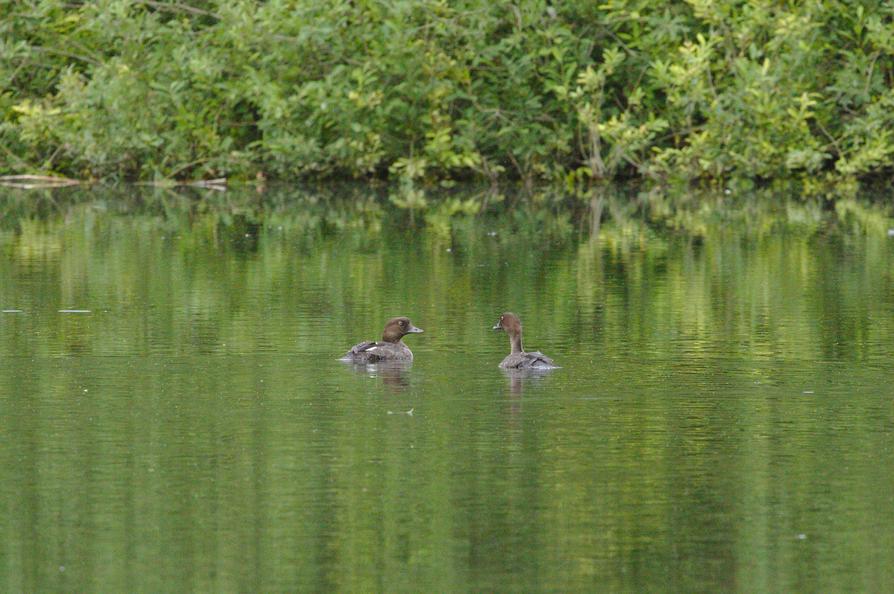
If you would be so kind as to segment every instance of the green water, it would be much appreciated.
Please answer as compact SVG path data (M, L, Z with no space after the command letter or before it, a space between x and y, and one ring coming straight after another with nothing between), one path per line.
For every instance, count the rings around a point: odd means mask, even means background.
M122 189L47 193L0 192L0 309L20 311L0 313L0 530L0 589L7 591L707 591L892 591L894 578L894 251L890 207L854 201L829 206L775 197L778 207L748 197L690 198L600 196L591 201L476 195L483 212L464 216L459 195L409 216L376 192L354 189L333 192L286 190L197 195ZM353 369L335 360L354 343L377 337L386 318L405 314L426 332L405 339L417 357L409 370ZM522 316L527 348L542 350L563 367L543 377L509 378L497 368L509 341L490 329L504 309Z

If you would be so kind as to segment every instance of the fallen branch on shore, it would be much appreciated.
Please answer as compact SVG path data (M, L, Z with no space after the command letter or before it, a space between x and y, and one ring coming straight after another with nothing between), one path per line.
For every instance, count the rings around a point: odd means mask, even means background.
M227 184L227 178L215 178L217 179L205 180L200 180L188 183L192 186L205 188L212 189L220 191L225 191Z
M146 182L140 182L136 185L142 185L156 187L168 188L189 186L203 188L218 191L225 191L227 187L227 178L215 178L217 179L187 181L165 180Z
M64 187L68 186L79 185L82 181L63 177L35 175L8 175L6 176L0 176L0 185L10 187L21 189L34 189Z

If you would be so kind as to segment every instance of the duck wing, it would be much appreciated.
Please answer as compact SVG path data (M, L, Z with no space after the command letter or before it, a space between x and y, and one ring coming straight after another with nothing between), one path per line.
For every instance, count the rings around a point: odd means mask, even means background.
M344 361L363 362L367 361L375 354L370 351L377 346L377 341L367 341L355 345L340 359Z
M351 354L361 353L369 350L377 346L377 341L367 341L353 346L350 351Z
M526 353L527 365L534 367L556 367L556 366L551 358L538 351Z

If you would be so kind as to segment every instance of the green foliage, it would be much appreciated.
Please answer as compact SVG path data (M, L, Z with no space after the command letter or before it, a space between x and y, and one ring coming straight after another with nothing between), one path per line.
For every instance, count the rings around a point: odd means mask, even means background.
M575 1L552 5L543 0L500 2L439 0L376 2L281 0L104 1L78 4L49 0L4 3L0 39L0 172L58 172L81 177L135 179L215 177L396 177L402 181L401 200L411 199L415 187L436 180L466 177L564 182L572 188L591 180L629 177L858 179L889 170L894 162L894 25L894 1L784 3L693 0L670 4L639 0Z

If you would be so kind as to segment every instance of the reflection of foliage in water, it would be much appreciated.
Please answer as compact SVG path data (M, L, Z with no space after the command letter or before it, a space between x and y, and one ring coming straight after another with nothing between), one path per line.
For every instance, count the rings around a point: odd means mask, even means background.
M384 230L425 230L438 237L453 241L469 232L469 224L486 227L493 237L521 236L539 243L542 250L580 236L597 236L615 247L635 245L666 231L683 234L698 242L730 232L753 239L784 231L816 234L885 233L891 225L891 208L885 204L853 199L837 199L832 211L824 200L786 200L769 190L733 195L723 192L602 187L572 196L547 189L512 193L489 190L449 189L425 192L417 188L418 196L410 202L402 201L403 190L354 185L323 188L298 188L279 186L263 191L210 192L196 189L110 188L101 190L68 189L31 191L5 190L0 195L0 230L21 232L28 221L63 219L80 210L94 214L137 215L149 218L157 228L179 233L205 231L208 239L251 248L262 230L294 233L306 247L325 237L346 236L360 245L378 239Z
M709 503L736 518L780 492L789 494L768 510L782 518L796 515L812 484L827 492L827 452L846 472L833 496L885 492L885 473L861 472L852 462L858 452L888 452L888 399L879 394L879 409L803 396L801 392L855 362L874 358L853 380L856 387L880 375L879 344L894 333L890 207L866 202L771 202L760 196L607 191L589 196L468 194L456 190L426 198L431 210L448 203L435 225L426 212L414 219L388 202L386 190L350 187L338 191L277 189L258 194L115 190L108 193L5 193L0 200L0 303L29 313L2 319L0 349L17 357L0 371L0 387L9 395L3 428L13 449L2 464L11 485L34 485L40 505L33 522L10 523L9 533L20 541L70 542L68 586L78 562L93 568L134 534L148 545L138 553L167 571L140 572L140 581L168 575L181 557L193 568L241 568L263 525L266 565L294 569L293 553L323 540L338 564L392 563L403 576L407 544L378 537L380 517L405 520L422 581L461 590L441 572L446 558L465 571L469 558L456 526L468 527L488 546L507 524L518 526L518 542L558 543L525 550L538 574L514 576L513 590L534 584L592 584L592 576L627 559L648 559L645 576L666 581L666 568L680 558L676 538L685 532L701 538L686 554L703 559L717 549L715 515L702 524ZM498 397L489 405L442 396L496 371L505 343L486 328L505 307L523 312L529 345L555 356L566 368L542 385L573 389L575 377L601 400L538 398L535 382L504 420ZM357 396L354 374L315 373L306 364L333 359L358 340L375 335L395 308L412 314L427 331L419 340L413 380L380 377L389 398L412 392L414 381L436 382L437 392L404 406ZM741 528L742 563L776 563L776 542L800 546L784 526L777 542L761 524L757 536ZM795 397L711 397L711 391L758 384L792 386ZM385 583L374 575L333 573L344 581L320 583L320 589L373 590ZM397 415L369 413L379 405L400 415L419 403L427 428L390 423ZM46 315L59 309L84 305L113 308L89 318ZM482 368L457 374L455 355L478 347ZM137 510L155 510L131 522L100 514L125 502ZM604 528L597 539L568 540L597 513ZM868 420L854 431L842 429L842 409L856 407ZM103 583L133 584L124 563L113 565ZM826 540L831 550L859 546L833 529ZM450 213L450 199L480 204L477 214ZM513 566L521 557L495 546L488 558ZM659 398L654 385L671 376L676 398ZM668 491L667 506L644 503L643 492ZM596 471L596 452L617 464L609 477ZM731 466L720 478L678 470ZM100 487L121 473L130 484L120 491ZM610 590L643 589L615 575ZM73 525L108 526L82 539ZM64 587L52 563L43 583ZM475 500L474 518L452 502ZM65 524L56 511L86 509ZM669 525L675 539L649 540ZM26 507L26 497L9 497L10 506ZM407 516L408 504L423 503L417 516ZM680 576L680 590L700 589ZM736 504L736 493L761 493ZM164 584L139 581L147 589L164 589ZM221 565L221 549L237 562ZM782 465L783 471L768 476L768 465ZM177 540L184 525L193 540ZM457 481L458 469L477 479ZM576 567L568 558L595 559ZM832 429L811 433L812 422ZM484 352L492 339L500 351Z
M60 309L91 299L116 303L123 291L148 304L166 300L169 293L189 295L190 307L172 315L172 322L206 330L184 339L214 342L228 333L230 345L256 342L251 328L231 327L214 312L235 308L268 307L314 308L321 316L360 309L370 320L390 316L395 302L469 318L469 328L494 314L476 305L495 301L523 310L553 309L556 329L574 324L577 316L592 321L594 332L607 350L652 344L663 332L696 337L719 325L728 325L731 335L767 336L766 348L799 340L766 324L770 308L796 318L801 307L840 311L835 324L799 330L832 356L848 345L856 348L871 316L855 304L881 300L892 279L889 266L891 206L870 201L781 201L778 195L741 195L608 189L582 196L566 196L550 191L525 195L451 189L427 197L424 215L413 218L388 201L388 189L359 186L319 189L273 188L266 192L208 192L120 188L101 193L66 190L50 192L6 192L0 196L0 253L6 255L2 267L15 278L36 267L51 268L58 279L38 298ZM0 291L6 305L18 307L22 297L14 282ZM860 254L872 275L862 274L850 264L851 253ZM223 278L244 290L232 294L220 283ZM258 295L274 296L272 302L257 303ZM300 298L285 288L302 286Z

